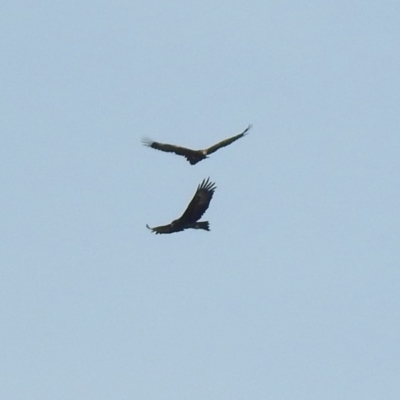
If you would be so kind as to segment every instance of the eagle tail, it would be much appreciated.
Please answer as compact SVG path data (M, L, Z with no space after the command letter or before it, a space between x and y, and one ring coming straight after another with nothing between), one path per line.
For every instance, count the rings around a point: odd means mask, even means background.
M207 221L199 221L201 222L196 222L195 226L193 227L196 229L202 229L207 231L211 230L209 228L209 222Z

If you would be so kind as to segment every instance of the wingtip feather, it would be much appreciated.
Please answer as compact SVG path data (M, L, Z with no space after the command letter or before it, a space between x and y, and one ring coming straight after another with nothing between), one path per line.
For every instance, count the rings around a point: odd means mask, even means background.
M145 137L141 139L141 142L144 146L151 147L151 146L154 142L149 138L147 137Z
M252 127L253 125L250 123L246 129L242 132L243 136L247 135L249 132L248 132Z
M196 190L205 189L211 191L215 191L216 187L217 189L216 183L211 181L209 176L207 179L203 179L203 181L198 185L198 189Z

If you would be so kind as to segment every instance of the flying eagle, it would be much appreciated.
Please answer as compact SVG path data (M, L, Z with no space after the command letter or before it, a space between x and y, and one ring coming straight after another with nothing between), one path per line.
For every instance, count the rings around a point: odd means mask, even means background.
M196 229L201 229L209 231L209 221L198 221L203 215L208 208L216 187L214 182L210 182L209 177L206 181L205 178L202 183L198 187L196 193L185 211L181 217L164 226L160 226L152 228L146 225L146 227L157 234L167 234L182 231L189 228Z
M154 149L160 150L165 152L174 153L178 155L183 156L188 160L191 165L193 165L206 158L208 158L207 156L215 152L221 148L229 145L235 141L246 135L252 125L249 125L244 131L237 135L224 140L212 146L207 149L201 150L194 150L174 145L161 143L152 141L148 138L143 138L142 143L146 146L150 147Z

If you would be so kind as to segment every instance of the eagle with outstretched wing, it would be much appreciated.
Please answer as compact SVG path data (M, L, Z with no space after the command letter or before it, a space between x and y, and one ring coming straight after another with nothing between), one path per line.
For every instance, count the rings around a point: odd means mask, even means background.
M208 154L209 155L215 152L221 148L227 146L246 135L252 125L250 124L244 131L237 135L224 140L206 149L202 150L195 150L175 145L161 143L153 141L148 138L143 138L142 143L146 146L165 152L174 153L178 155L183 156L188 160L191 165L193 165L199 162L204 159L208 158Z
M156 234L167 234L182 231L186 229L201 229L209 231L209 221L198 221L203 215L208 208L216 188L215 183L211 182L208 177L207 181L205 178L198 187L194 196L187 208L181 217L173 221L169 224L152 228L147 225L145 226Z

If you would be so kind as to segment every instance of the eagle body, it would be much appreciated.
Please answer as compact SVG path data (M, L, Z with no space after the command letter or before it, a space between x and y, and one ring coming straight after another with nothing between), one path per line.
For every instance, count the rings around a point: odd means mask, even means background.
M211 154L215 152L221 148L227 146L246 135L252 125L249 125L244 131L237 135L224 140L206 149L200 150L195 150L175 145L168 144L152 141L151 139L147 138L142 139L142 143L146 146L158 150L165 152L172 153L185 157L190 164L194 165L203 160L207 158Z
M204 179L197 189L195 194L184 213L183 213L181 217L173 221L169 224L152 228L146 225L148 229L157 234L166 234L184 231L187 229L200 229L209 231L209 221L198 221L200 219L208 208L216 188L215 183L211 182L208 177L207 181Z

